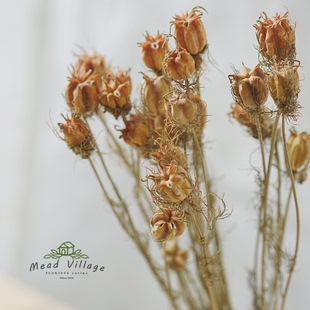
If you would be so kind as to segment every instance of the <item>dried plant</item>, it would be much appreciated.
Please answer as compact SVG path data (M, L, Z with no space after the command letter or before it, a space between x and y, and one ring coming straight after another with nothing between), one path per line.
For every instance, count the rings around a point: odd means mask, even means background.
M121 226L135 244L147 263L155 278L169 299L172 309L209 310L233 310L228 290L227 275L223 260L226 251L222 247L217 221L229 216L223 197L218 196L214 191L204 152L203 138L207 117L206 104L200 94L200 79L207 64L203 57L208 50L207 34L201 19L205 10L201 7L195 7L188 13L176 15L171 23L171 33L150 35L147 31L144 42L139 43L144 64L149 70L148 74L142 73L139 104L134 105L130 97L132 87L129 71L116 70L107 64L105 58L97 53L90 55L83 53L72 68L66 91L66 97L70 116L64 117L65 123L59 123L62 138L76 155L88 160L96 176L105 197ZM298 97L300 89L298 71L300 64L296 59L295 36L295 26L288 20L288 12L282 16L277 14L271 19L264 12L254 26L258 42L259 62L252 70L243 65L240 72L235 71L229 78L234 102L230 115L240 123L260 145L262 166L256 168L258 181L257 235L254 266L250 272L249 283L253 291L253 310L283 310L297 258L299 239L299 209L295 182L305 182L310 156L310 135L291 130L291 136L286 139L286 126L292 120L296 121L300 115ZM104 129L106 140L114 154L122 164L133 187L134 201L128 202L115 180L101 150L102 142L92 128L93 120L98 120ZM283 247L288 211L292 204L295 208L296 222L296 243L294 253L286 253ZM113 119L122 123L122 129L110 125ZM282 187L289 185L290 189L286 197ZM283 125L279 130L280 118Z

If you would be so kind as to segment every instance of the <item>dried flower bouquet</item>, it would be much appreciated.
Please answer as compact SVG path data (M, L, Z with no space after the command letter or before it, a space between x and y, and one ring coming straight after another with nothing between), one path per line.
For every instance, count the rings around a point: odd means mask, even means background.
M99 183L105 198L122 227L145 259L155 278L169 299L172 309L209 310L232 310L227 281L227 272L222 258L225 254L218 229L218 220L230 216L223 198L214 193L203 142L204 130L207 120L207 108L200 91L202 86L200 80L206 67L204 56L208 51L207 35L201 18L205 10L201 7L196 7L188 13L176 15L171 23L171 33L166 35L158 33L153 36L146 32L144 43L139 43L143 61L149 72L142 74L139 104L134 104L130 97L132 87L129 71L116 70L107 64L104 57L96 53L90 55L84 52L72 68L65 94L70 113L59 126L60 130L59 136L75 154L89 161ZM291 130L290 138L286 138L287 124L298 119L300 106L298 101L299 85L298 69L301 64L296 60L295 37L295 25L288 20L288 12L282 16L277 14L271 19L264 12L254 26L258 42L259 62L252 70L242 64L242 69L228 76L234 101L230 115L240 123L258 143L261 153L261 166L256 168L260 201L257 207L257 238L255 242L255 261L250 274L250 285L253 291L253 310L284 310L286 300L298 253L299 235L299 208L295 182L303 183L306 179L307 168L310 160L310 135ZM104 138L115 156L122 164L133 190L134 200L130 202L118 186L102 151L102 143L93 129L96 120L104 127ZM293 205L295 209L296 221L296 243L294 253L286 253L283 248L288 211ZM110 126L113 118L121 128ZM287 272L283 267L285 262L290 264ZM288 187L288 194L283 190Z

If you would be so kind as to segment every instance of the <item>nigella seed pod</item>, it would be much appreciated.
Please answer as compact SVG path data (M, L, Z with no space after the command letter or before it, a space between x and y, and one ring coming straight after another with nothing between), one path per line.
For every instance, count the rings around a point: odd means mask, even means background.
M290 159L291 167L293 172L296 172L300 170L308 164L310 159L310 135L305 132L303 132L299 134L297 132L293 131L292 131L290 136L287 141L288 154Z
M172 120L172 121L181 126L186 125L192 122L196 117L198 108L196 103L192 100L194 95L189 95L186 93L180 94L174 93L170 98L166 100L166 108L168 115Z
M130 119L128 120L124 120L125 126L126 126L124 129L120 130L122 134L122 137L126 143L134 147L140 147L144 146L147 142L150 136L150 130L148 125L147 124L147 120L144 115L140 114L138 115L131 115Z
M236 102L241 105L243 109L255 110L259 107L263 106L267 100L268 96L268 88L265 81L266 79L265 74L258 64L253 70L251 70L243 65L241 73L237 74L233 74L228 76L230 80L232 93Z
M131 91L131 80L129 75L127 71L123 72L124 71L120 71L115 74L111 72L107 73L104 77L102 81L102 91L99 96L100 101L101 105L105 108L105 110L113 114L116 118L122 115L126 115L129 111L131 107L129 102L129 98Z
M99 104L99 98L98 100L99 92L99 87L96 73L95 75L90 72L79 75L74 72L69 79L69 83L66 89L66 96L67 102L69 106L74 113L78 113L85 116L94 112L97 108Z
M90 71L92 73L96 73L97 77L97 81L98 85L99 85L103 76L104 76L106 72L105 57L97 53L95 53L91 56L86 53L83 54L78 56L78 60L75 66L74 67L74 71L79 73L77 74L85 74Z
M234 104L230 113L231 116L238 121L241 125L245 127L249 130L251 135L255 138L258 138L258 133L256 124L254 123L249 114L248 111L244 110L239 104ZM260 114L259 115L258 120L260 124L261 129L263 138L270 136L272 129L273 122L267 110L263 108Z
M187 80L195 71L195 60L185 49L180 46L179 45L176 49L168 53L165 57L163 61L163 70L164 74L167 78L172 79L178 81L183 80Z
M79 114L74 114L69 118L63 117L66 123L58 123L61 132L63 132L64 136L62 139L66 142L68 146L75 154L79 155L83 158L88 158L94 149L93 144L93 140L91 136L90 132L85 122L81 119Z
M172 87L171 86L171 82L163 76L157 76L153 78L143 75L143 80L140 87L140 92L142 103L146 106L150 113L155 114L162 115L165 111L164 100L164 96L171 92Z
M195 55L202 52L206 50L207 44L207 38L205 29L203 24L201 20L201 15L202 15L201 11L196 8L189 13L174 16L174 21L170 22L175 26L174 36L176 37L178 44L189 52L190 54Z
M169 268L178 272L182 271L184 269L188 256L188 252L180 249L175 239L173 239L170 244L163 249L162 254L163 257L166 263Z
M162 63L165 56L165 54L167 50L167 46L165 38L159 33L154 37L153 37L148 33L146 33L145 38L145 42L139 43L139 44L142 48L142 58L145 65L149 68L156 72L160 72L162 69Z
M258 41L259 47L259 51L264 58L268 61L273 61L277 63L284 60L288 60L289 62L293 63L296 54L295 41L295 25L292 25L288 18L288 11L282 17L278 12L274 18L270 18L263 12L256 24L253 26L256 30L256 36Z
M282 67L277 70L273 70L268 77L268 85L270 93L275 103L280 111L285 115L289 117L295 118L298 114L299 104L297 100L299 91L299 78L298 69L299 65L292 66L288 66Z
M152 180L153 184L150 191L155 201L158 200L164 204L179 203L185 200L189 196L193 189L191 178L188 172L181 166L177 165L175 161L169 163L159 162L160 173L151 174L147 176L147 179Z
M183 234L186 226L185 223L185 214L183 211L157 208L154 213L150 221L151 229L151 233L157 241L163 241L170 240Z

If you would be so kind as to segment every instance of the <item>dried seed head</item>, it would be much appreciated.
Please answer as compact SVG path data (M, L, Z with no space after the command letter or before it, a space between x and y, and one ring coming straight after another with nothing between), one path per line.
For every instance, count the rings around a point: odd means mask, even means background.
M139 44L142 48L142 58L145 65L149 68L156 72L161 72L162 68L162 64L167 48L167 46L165 38L158 31L157 36L153 37L147 33L146 32L145 38L145 42Z
M301 184L306 178L306 169L309 163L310 159L310 135L305 132L299 134L293 130L290 136L287 141L288 154L289 156L292 169L293 172Z
M146 106L150 113L162 115L165 111L164 102L164 96L171 92L172 87L171 82L161 75L153 78L143 75L143 80L140 87L140 91L142 103Z
M288 11L282 16L278 13L271 19L263 12L254 27L256 30L256 36L258 41L259 47L259 51L266 60L278 63L282 61L288 61L292 64L296 56L295 39L295 25L292 25L288 18Z
M63 132L64 136L63 140L67 143L68 147L76 154L81 156L83 158L88 158L94 149L93 144L93 140L86 124L83 120L80 119L80 115L72 113L71 119L63 116L66 122L65 124L61 123L57 123L61 131Z
M249 112L243 109L240 105L236 104L234 104L230 113L231 116L237 120L240 124L248 129L249 129L250 133L254 138L258 138L257 126L256 125L252 118L254 118L249 115ZM271 118L269 115L268 111L263 108L258 118L262 132L263 139L264 138L269 137L271 133L272 129L272 125L273 123Z
M74 67L74 71L78 73L79 75L87 73L91 70L91 73L96 73L98 86L99 84L100 86L102 77L105 75L106 72L105 57L97 53L95 53L91 56L86 53L83 54L78 56L78 60L75 66Z
M186 199L192 191L193 187L190 175L183 167L177 165L175 161L169 163L165 162L159 162L160 169L160 173L155 173L146 177L154 182L150 190L153 197L155 205L157 201L163 204L179 203Z
M289 66L281 67L272 71L268 76L268 85L270 93L275 103L280 111L285 115L289 117L295 118L298 114L299 104L297 100L299 91L299 75L297 70L299 66L295 65L293 66Z
M158 241L164 241L173 239L183 234L186 226L185 223L185 214L183 211L157 208L154 213L150 221L151 228L151 232L154 238Z
M87 73L81 73L73 72L69 78L69 82L65 91L67 102L70 108L74 113L78 113L84 116L86 116L92 113L97 109L99 102L98 96L99 94L99 86L97 76L97 74L90 71Z
M267 86L265 82L265 75L258 63L258 65L252 70L244 66L240 74L234 74L227 76L230 80L232 93L236 102L241 105L243 109L250 110L256 110L260 107L264 105L267 100L268 96L268 90Z
M166 107L169 117L177 124L183 126L181 125L186 125L190 123L196 118L198 109L197 105L192 99L193 95L189 95L186 93L179 94L177 93L173 93L171 97L166 100Z
M185 154L176 146L172 144L161 143L158 149L152 153L152 157L159 163L160 161L170 163L173 161L178 165L184 168L185 169L187 169L188 164L187 163L187 158Z
M188 256L188 252L180 249L175 239L173 239L170 244L163 249L162 254L164 259L166 263L169 268L178 272L182 271L184 269Z
M163 70L164 74L167 78L172 79L178 81L183 80L187 80L195 71L195 60L185 49L180 46L179 45L176 49L166 54L166 55L163 61Z
M189 13L174 16L174 21L170 22L175 26L174 36L176 37L178 44L189 52L190 54L195 55L202 52L206 50L207 46L207 38L205 29L203 24L201 20L201 15L202 15L201 11L196 8Z
M129 111L131 107L129 102L129 98L131 91L131 82L130 77L128 71L122 72L124 71L120 71L115 74L111 72L107 73L104 77L102 81L102 91L99 96L101 105L105 108L105 110L113 114L116 118L122 115L126 115Z
M150 136L150 132L147 120L145 116L141 114L137 114L139 115L131 115L129 120L124 120L125 126L126 126L124 129L120 130L122 134L122 137L126 143L132 146L136 147L140 147L144 146L147 142Z

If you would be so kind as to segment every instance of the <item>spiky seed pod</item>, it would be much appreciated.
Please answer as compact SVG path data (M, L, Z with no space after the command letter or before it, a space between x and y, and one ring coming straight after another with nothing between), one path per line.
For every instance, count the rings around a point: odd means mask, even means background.
M157 208L154 213L150 221L151 229L152 236L158 241L163 241L170 240L183 234L186 226L185 223L185 214L183 211Z
M230 80L232 93L236 102L241 105L243 109L250 110L255 110L258 108L263 106L267 100L268 96L268 88L265 81L266 77L259 64L252 70L244 66L240 74L232 74L228 76L229 80Z
M102 91L99 96L100 101L101 105L105 108L105 110L113 114L116 118L122 115L126 115L129 111L131 107L130 105L129 98L131 91L131 82L130 77L127 71L125 72L121 71L114 74L111 72L107 73L104 77L102 81Z
M141 83L140 90L141 99L144 106L146 106L150 113L155 114L162 115L165 111L164 100L164 96L170 93L172 89L171 82L163 76L157 76L153 78L146 76L148 75L143 75L143 79Z
M159 162L160 172L152 174L146 177L154 182L150 190L156 205L157 201L163 204L179 203L183 201L189 196L193 189L192 181L190 176L186 169L179 165L177 165L175 161L168 163L163 161Z
M258 133L256 124L254 123L249 114L248 111L244 110L240 105L236 104L234 104L230 113L231 116L235 119L243 126L247 128L250 132L251 136L255 137L253 138L258 138ZM263 138L269 137L271 133L272 129L273 122L267 110L263 108L257 120L261 123L260 124L261 129Z
M288 117L296 118L298 114L299 104L297 100L299 91L299 78L298 69L299 65L294 65L292 66L287 66L281 67L272 71L268 76L268 85L270 93L274 101L278 108L282 113Z
M162 63L165 56L166 51L168 50L165 38L158 31L157 36L153 37L148 33L146 33L145 38L145 42L139 43L139 44L142 48L142 58L145 65L149 68L156 72L161 72L162 68Z
M298 171L303 169L309 163L310 159L310 135L305 132L303 132L299 134L295 131L291 131L291 134L287 141L288 154L290 159L291 167L293 172L298 172Z
M170 163L173 161L178 165L186 169L187 169L188 164L186 155L176 146L172 144L160 143L159 147L156 151L152 152L152 156L156 161L158 163L161 161L165 162Z
M97 74L90 71L84 73L73 72L69 78L69 82L66 88L65 94L67 102L70 108L74 113L78 113L84 116L90 115L92 113L98 108L99 102L98 95L99 97L99 86L97 76Z
M185 92L185 93L180 94L176 93L173 93L171 97L166 100L166 107L169 117L177 124L182 126L190 123L196 118L197 114L197 109L198 111L197 105L192 99L193 95L190 95Z
M190 13L184 13L180 15L176 15L171 23L175 26L174 36L176 37L178 44L189 52L190 54L195 55L202 52L206 50L207 46L207 38L205 29L203 24L201 20L202 12L198 8L194 8Z
M74 71L78 73L80 76L80 74L84 74L90 71L93 73L96 73L98 86L99 84L100 86L102 77L105 75L106 71L106 67L105 60L104 56L101 55L97 53L90 55L86 53L83 54L78 56L78 60L75 66L74 67Z
M63 116L66 122L67 123L57 123L60 128L61 132L63 132L64 136L62 139L66 142L68 146L75 154L79 155L83 158L88 158L94 149L93 139L87 126L85 122L81 119L79 114L73 113L70 119Z
M192 76L195 71L195 61L193 57L183 48L181 46L177 46L173 51L167 53L163 61L163 72L166 77L178 81L182 80L186 80Z
M145 116L141 114L137 114L139 115L131 115L129 119L124 121L126 127L124 129L120 130L122 134L122 137L126 143L134 147L141 147L145 145L150 137L150 131L147 120Z
M181 250L178 245L175 239L173 239L168 246L164 247L162 251L162 255L166 263L166 264L169 268L178 272L182 271L185 267L188 256L188 252L185 250Z
M265 60L274 62L278 63L282 61L287 61L293 63L296 55L295 40L295 25L292 25L288 18L288 11L282 16L277 13L273 18L269 18L265 13L262 13L254 27L256 30L256 35L259 46L259 51Z

